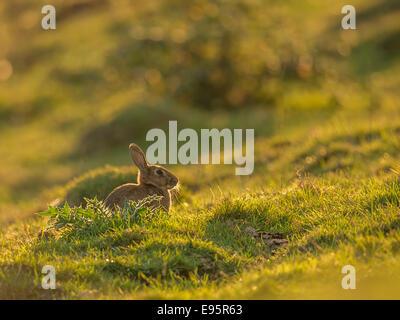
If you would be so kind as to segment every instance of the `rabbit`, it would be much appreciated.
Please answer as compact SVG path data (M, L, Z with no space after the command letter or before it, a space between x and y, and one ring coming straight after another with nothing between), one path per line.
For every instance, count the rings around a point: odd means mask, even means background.
M126 202L130 200L134 201L138 201L152 195L157 195L162 196L161 201L154 201L148 205L168 212L171 205L171 199L170 190L176 187L179 183L179 179L169 171L161 166L155 165L150 165L147 161L144 153L137 144L132 143L129 146L131 156L134 163L139 169L137 180L138 184L128 183L115 188L107 197L105 201L106 208L113 209L117 206L121 208L125 206Z

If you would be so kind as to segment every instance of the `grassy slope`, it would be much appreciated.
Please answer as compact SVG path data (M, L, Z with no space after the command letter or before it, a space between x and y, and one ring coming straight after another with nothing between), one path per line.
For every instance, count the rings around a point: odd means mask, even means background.
M29 224L21 223L10 227L2 237L2 297L29 298L61 297L74 298L215 298L262 298L355 297L360 298L383 297L398 298L398 280L399 255L400 187L397 173L390 171L399 161L398 137L400 126L391 124L399 120L392 118L373 129L362 125L364 120L349 119L340 131L336 126L332 134L292 137L285 143L274 138L257 141L257 154L267 161L258 164L256 172L252 178L234 179L223 178L234 168L227 167L224 175L215 167L175 168L182 177L183 190L170 216L147 220L127 228L108 230L100 235L52 240L39 240L36 235L45 222L38 219ZM111 188L121 182L131 180L133 175L130 169L105 168L84 176L58 192L76 202L84 196L97 194L100 198L109 191L95 192L105 185ZM250 226L261 232L282 232L289 240L289 246L275 250L251 237L247 231ZM59 289L52 294L39 288L40 270L44 264L53 264L57 270ZM352 293L344 292L340 289L341 267L352 263L357 269L359 289ZM215 181L202 182L202 188L192 189L203 176L214 177ZM381 291L388 283L393 290ZM295 168L302 168L302 172L296 174Z
M210 120L207 112L176 107L173 103L156 103L157 99L149 96L142 82L118 82L107 64L108 53L129 50L122 45L126 38L117 32L133 17L121 7L83 11L82 16L71 13L63 17L56 34L41 34L33 28L26 34L15 25L19 35L8 39L14 57L15 77L0 87L0 103L2 119L12 119L1 122L0 185L1 223L0 244L0 298L289 298L344 298L399 297L399 207L400 192L396 170L400 159L398 94L400 65L396 59L396 46L389 41L398 34L398 11L372 10L379 1L361 1L366 8L359 17L359 34L330 32L341 5L319 7L316 3L310 11L294 7L295 1L284 9L270 12L288 14L287 27L272 35L272 39L302 39L302 44L317 39L318 56L322 75L313 80L287 81L272 79L267 90L285 89L276 98L277 111L261 110L221 113ZM251 177L235 177L233 166L178 166L170 168L181 178L182 188L170 216L144 221L132 227L106 231L101 236L41 241L36 236L46 223L43 218L31 218L33 212L42 209L56 197L77 205L85 196L102 198L115 186L135 177L135 168L120 166L130 164L125 147L135 137L141 137L148 127L165 126L165 119L178 119L184 127L254 127L256 131L256 169ZM289 240L289 247L275 251L252 238L247 232L249 225L260 232L282 232ZM51 293L40 288L41 266L53 264L57 271L58 289ZM350 263L357 268L358 289L349 293L341 289L341 267ZM291 49L306 53L312 49L294 45ZM131 122L137 119L145 126L132 129ZM158 86L150 86L150 91L164 93ZM150 4L137 13L155 10ZM396 2L384 1L396 9ZM307 28L299 35L299 25ZM7 27L15 27L11 18ZM147 28L147 19L139 22ZM331 53L340 52L340 60ZM168 12L162 19L170 21ZM144 99L147 106L138 106ZM82 173L82 177L67 182Z

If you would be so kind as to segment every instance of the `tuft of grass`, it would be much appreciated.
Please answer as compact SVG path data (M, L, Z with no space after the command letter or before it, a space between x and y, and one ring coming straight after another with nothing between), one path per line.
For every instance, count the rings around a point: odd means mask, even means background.
M136 202L128 201L122 209L116 208L113 210L107 208L103 202L96 199L91 199L85 198L86 204L85 209L81 206L71 208L67 203L61 208L50 206L47 211L38 214L41 216L50 218L49 225L45 232L56 231L61 238L65 238L66 240L86 238L95 238L107 232L115 232L120 230L124 230L131 227L136 224L140 224L153 218L163 216L163 212L153 207L146 207L153 201L160 201L162 197L153 195Z

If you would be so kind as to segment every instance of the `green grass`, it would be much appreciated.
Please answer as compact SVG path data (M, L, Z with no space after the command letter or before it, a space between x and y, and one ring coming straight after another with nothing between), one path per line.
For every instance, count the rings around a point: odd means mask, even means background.
M376 149L384 148L394 159L399 159L399 152L390 134L397 135L397 131L389 125L364 136L359 128L346 128L347 135L337 132L324 138L314 138L300 146L295 143L288 145L276 139L258 141L257 148L264 146L266 152L273 154L280 150L279 156L270 156L271 160L259 165L253 177L240 181L230 178L210 180L211 191L203 181L201 189L193 190L189 187L177 198L170 214L149 214L140 219L126 219L126 212L110 215L96 200L84 209L64 207L47 211L54 218L47 225L57 225L56 217L68 216L50 237L37 236L46 224L42 218L8 227L1 240L3 249L0 262L2 266L1 297L24 298L226 298L310 298L315 297L334 298L398 298L398 291L374 291L385 283L399 284L396 269L399 265L400 186L395 164L391 170L382 169L380 161L376 161L375 152L369 152L371 143ZM109 167L84 175L57 192L61 198L66 197L76 204L83 203L84 197L95 195L96 186L106 188L97 195L102 198L116 185L132 179L132 170ZM325 158L316 160L314 166L308 166L303 157L312 157L321 145L328 149L339 141L345 142L353 156L347 160L347 169L330 165ZM347 264L356 265L359 287L353 294L340 290L341 268ZM40 288L41 266L52 264L57 271L58 289L50 293ZM183 177L182 184L195 185L195 181L206 171L212 177L219 169L214 167L186 168L175 168L190 173ZM259 233L281 233L289 241L287 246L275 247L249 233L249 227ZM303 165L303 172L295 172L283 182L273 181L278 175L270 175L270 183L261 183L279 166L284 172L295 165ZM375 175L369 176L352 149L364 145L363 161ZM343 154L332 151L332 157L344 161ZM229 192L225 189L224 184L230 184Z

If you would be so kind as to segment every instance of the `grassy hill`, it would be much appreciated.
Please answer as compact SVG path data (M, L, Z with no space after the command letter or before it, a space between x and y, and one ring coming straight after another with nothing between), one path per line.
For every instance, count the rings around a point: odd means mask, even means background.
M125 299L162 298L206 299L221 298L399 298L400 236L400 108L399 3L387 0L352 1L357 10L357 31L344 31L340 27L342 1L287 1L283 4L275 1L147 1L143 3L81 0L52 3L57 9L57 31L40 30L41 1L16 0L0 4L2 46L0 50L0 292L0 298L121 298ZM109 216L97 202L91 202L86 209L76 209L86 198L102 200L115 186L136 180L136 169L132 166L128 151L129 143L134 142L146 148L145 133L152 128L167 128L169 120L178 120L178 128L255 128L255 170L251 176L235 176L233 165L184 165L167 166L180 178L182 187L169 214L133 213ZM67 224L46 237L42 234L50 219L35 214L50 205L61 204L58 219L69 219ZM40 286L42 266L52 264L57 272L57 290L43 290ZM341 289L342 267L349 264L355 266L357 273L357 290Z

